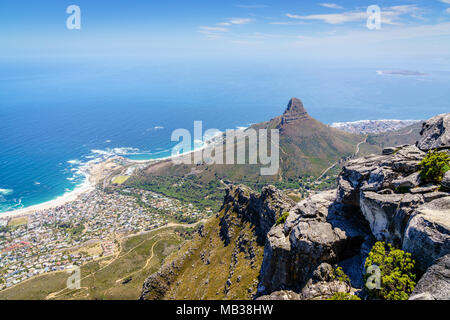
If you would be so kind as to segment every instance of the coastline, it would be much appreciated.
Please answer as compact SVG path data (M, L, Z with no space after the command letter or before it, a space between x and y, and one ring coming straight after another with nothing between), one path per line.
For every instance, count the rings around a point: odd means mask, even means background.
M106 178L105 174L110 168L111 161L112 161L120 156L114 156L99 162L94 161L86 164L87 169L84 170L85 180L82 184L76 187L75 189L60 196L55 199L24 208L11 211L0 212L0 219L9 219L22 216L28 216L40 211L47 210L64 205L68 203L77 200L81 195L95 190L96 186L102 178ZM173 155L161 158L144 160L134 160L126 158L126 161L131 164L152 164L173 159L176 158L181 157L203 150L211 144L216 142L216 139L224 134L222 131L209 139L199 148L177 155Z
M6 212L0 213L0 219L5 218L14 218L20 216L27 216L40 211L46 210L65 205L69 202L75 201L78 197L86 193L93 191L95 188L89 180L89 177L87 177L84 183L77 187L72 191L66 193L52 200L35 205L24 208Z

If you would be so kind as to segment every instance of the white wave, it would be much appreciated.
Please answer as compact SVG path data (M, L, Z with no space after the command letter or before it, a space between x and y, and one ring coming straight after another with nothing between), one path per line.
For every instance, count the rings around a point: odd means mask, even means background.
M112 151L110 149L102 150L98 149L95 149L91 150L92 153L101 155L106 156L112 155Z
M13 193L15 191L11 189L1 189L0 187L0 194L5 195L9 195Z
M76 178L70 177L66 179L69 181L74 181L75 179Z
M115 148L113 149L113 153L117 155L127 155L136 154L140 152L141 151L137 148L127 147L123 147L121 148Z
M67 163L75 165L78 165L82 163L80 160L74 159L76 160L71 160L67 161Z
M108 148L103 150L99 149L95 149L91 150L92 153L97 154L104 157L110 157L116 155L127 155L140 153L140 151L138 148L126 147L120 147L116 148Z

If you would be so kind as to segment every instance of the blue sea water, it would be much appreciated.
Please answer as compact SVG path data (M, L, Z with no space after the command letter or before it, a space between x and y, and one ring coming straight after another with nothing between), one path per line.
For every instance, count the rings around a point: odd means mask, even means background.
M450 72L439 70L417 70L429 73L429 76L390 76L377 74L384 66L369 68L326 67L309 65L296 67L290 66L233 62L223 63L203 61L178 61L154 62L150 61L120 62L84 60L63 61L47 60L0 60L0 212L26 207L54 199L74 189L83 182L82 164L116 153L136 160L169 156L174 143L170 139L173 129L184 128L193 131L193 120L202 120L204 129L215 128L224 130L268 120L282 113L291 96L300 98L311 115L325 123L371 119L424 119L450 110Z

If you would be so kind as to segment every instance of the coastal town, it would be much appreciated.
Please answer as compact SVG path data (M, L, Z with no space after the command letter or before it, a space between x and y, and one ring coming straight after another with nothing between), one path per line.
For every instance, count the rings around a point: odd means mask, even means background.
M201 220L212 212L196 209L192 204L169 198L151 191L128 188L121 188L108 192L98 189L80 195L76 200L54 208L39 211L26 215L9 217L0 219L0 290L14 286L32 277L51 272L68 270L76 266L80 266L90 261L106 257L112 255L119 250L120 240L127 236L148 232L173 222L177 222L180 217L189 218L191 222Z

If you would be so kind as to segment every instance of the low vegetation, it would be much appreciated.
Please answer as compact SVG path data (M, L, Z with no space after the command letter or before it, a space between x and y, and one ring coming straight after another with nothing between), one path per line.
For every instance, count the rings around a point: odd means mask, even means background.
M361 300L359 297L350 293L344 292L336 292L338 293L334 293L333 296L326 300Z
M285 212L277 219L276 224L277 225L284 224L286 221L289 215L289 212Z
M143 178L141 177L133 177L127 180L124 185L155 192L170 198L176 199L187 203L191 203L197 208L201 210L210 209L214 212L218 212L222 203L225 194L224 190L224 186L221 182L216 180L205 183L201 181L196 176L192 175L191 176L181 177L160 176L156 177L151 176Z
M414 272L415 265L415 261L411 258L411 254L395 248L390 244L387 245L383 242L377 242L373 247L365 263L365 267L367 272L365 277L366 283L366 288L371 296L374 298L388 300L407 300L409 296L413 291L416 284L415 282L416 276Z
M419 165L421 170L420 175L424 182L428 182L439 183L442 181L443 176L446 172L450 170L450 157L447 153L443 152L439 152L435 150L428 152L425 158L421 161Z
M336 267L333 271L332 275L331 276L332 280L340 282L344 284L346 288L346 292L339 291L333 292L331 297L326 300L361 300L359 297L351 293L351 288L352 288L350 279L349 278L345 273L342 268L343 267Z

